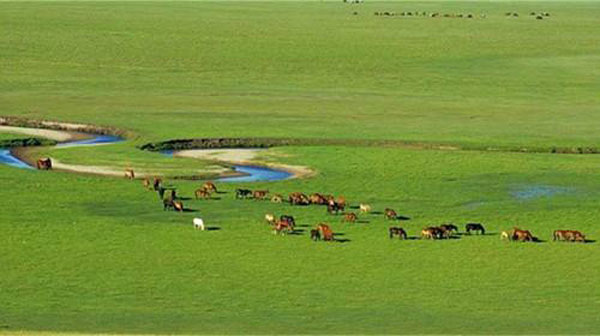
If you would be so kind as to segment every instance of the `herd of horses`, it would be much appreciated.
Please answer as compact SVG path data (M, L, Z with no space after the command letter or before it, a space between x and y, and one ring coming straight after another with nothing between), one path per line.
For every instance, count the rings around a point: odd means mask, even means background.
M359 215L376 214L370 205L362 203L354 209L359 209L359 214L350 211L346 211L349 207L346 199L341 196L335 197L329 194L314 193L309 195L301 192L292 192L287 197L287 202L292 206L305 206L316 205L326 207L327 214L334 215L341 215L341 223L354 223L358 221ZM142 181L145 188L156 191L163 203L163 210L172 210L181 212L185 210L183 203L173 188L164 187L160 178L156 177L151 180L145 177ZM292 215L284 214L278 217L271 213L266 213L264 219L272 228L272 233L283 235L296 232L296 220ZM428 239L435 240L455 238L459 233L459 228L451 222L437 226L430 226L423 228L420 232L420 239ZM273 203L282 203L286 201L282 194L270 194L269 190L254 190L237 188L235 192L235 200L252 199L256 201L264 201L268 200ZM539 241L530 231L520 229L516 227L508 231L503 231L500 236L502 240L525 242L532 242ZM321 240L328 241L336 241L335 234L328 223L322 222L310 230L310 238L315 241ZM552 237L554 241L579 242L586 242L586 237L581 232L573 230L555 230ZM213 182L209 181L194 191L195 199L210 199L213 193L218 193L217 187ZM474 233L481 235L486 235L485 227L480 223L465 223L464 234L470 235ZM403 227L391 226L387 229L389 238L409 239L408 233ZM387 220L409 219L398 215L394 209L385 208L383 212L379 212ZM194 218L194 227L204 229L204 221L200 218ZM127 179L131 177L126 173Z
M355 212L346 212L347 202L343 196L336 197L328 194L315 193L308 195L301 192L293 192L288 195L287 201L293 206L321 205L326 206L328 214L334 215L343 214L341 222L356 223L359 217ZM176 189L163 186L162 179L157 176L151 179L146 177L142 181L145 188L156 191L163 203L163 210L171 210L181 212L185 211L182 200L177 197ZM449 239L458 233L458 227L450 223L437 226L431 226L423 228L420 233L420 239ZM269 197L269 190L235 189L235 199L269 200L274 203L284 203L284 197L280 194L274 194ZM277 218L272 214L266 214L265 219L273 228L274 233L284 234L294 232L296 224L293 216L283 215ZM523 230L516 227L510 230L501 232L500 238L508 241L531 242L540 241L528 230ZM554 230L552 236L553 241L578 242L586 243L586 238L584 234L576 230ZM335 241L334 234L329 225L325 223L320 223L310 231L310 239L315 240ZM216 185L209 180L194 192L196 199L209 199L213 193L218 192ZM392 226L388 230L389 238L408 239L408 234L402 227ZM469 235L474 232L485 236L485 227L479 223L466 223L464 232ZM43 170L48 170L52 168L52 162L50 158L41 158L36 161L36 168ZM403 219L394 209L386 208L383 213L384 218L390 220ZM373 208L369 205L362 203L358 207L361 215L371 213ZM134 179L136 175L132 169L125 169L125 178ZM205 228L202 219L194 218L194 226L198 228Z

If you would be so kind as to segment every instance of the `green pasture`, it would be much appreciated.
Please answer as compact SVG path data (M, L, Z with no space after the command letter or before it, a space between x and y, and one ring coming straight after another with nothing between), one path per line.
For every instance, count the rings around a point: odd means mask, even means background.
M24 171L1 167L3 184L12 195L3 202L9 211L2 211L3 235L0 252L6 272L0 281L9 291L1 291L2 324L9 330L33 330L146 333L478 333L594 333L600 324L595 308L598 302L598 243L578 244L549 242L553 228L578 228L594 239L600 235L597 224L599 188L595 172L599 160L592 156L536 154L416 151L395 149L319 147L285 149L296 160L319 169L320 175L309 180L245 185L285 193L297 190L329 192L344 195L355 205L362 201L371 203L376 211L390 206L411 220L391 223L378 214L361 216L365 223L341 224L341 216L329 216L323 207L296 207L264 201L234 200L233 189L241 185L219 184L221 200L199 201L183 199L186 207L197 212L182 213L164 212L156 193L144 190L138 181L72 175L67 173ZM463 225L467 221L482 221L490 233L484 236L464 236L449 241L389 240L386 227L401 224L413 238L423 226L448 221ZM313 243L306 234L275 237L262 219L266 212L293 214L304 231L326 220L346 243ZM502 242L498 233L515 225L529 229L544 242L535 244ZM538 185L561 190L553 195L519 199L515 195ZM200 183L174 182L182 196L189 196ZM191 220L196 216L204 218L208 227L219 229L202 232L193 230Z
M431 150L391 146L293 146L273 148L276 162L312 167L315 177L275 182L216 184L223 191L210 201L188 199L201 182L166 180L177 189L190 213L165 212L157 195L143 188L140 181L51 171L20 170L0 165L0 333L295 334L597 334L600 329L600 246L600 201L599 156L483 151ZM368 2L358 5L328 2L0 2L0 115L86 123L131 131L132 139L115 145L59 149L37 147L31 155L51 155L67 163L122 167L137 165L175 175L195 172L213 163L140 151L135 146L148 142L191 137L271 137L402 140L431 143L513 148L599 146L598 117L600 102L600 1L461 2L455 1ZM285 194L294 191L331 193L345 196L353 207L364 201L380 211L389 206L410 219L391 223L378 213L360 216L360 223L345 224L319 206L299 207L265 201L234 200L234 189L243 187ZM387 228L402 225L414 239L423 226L454 222L462 229L470 221L483 223L489 234L440 241L388 239ZM296 235L275 236L262 218L268 213L295 215L300 229ZM378 17L375 11L417 11L474 14L476 18ZM512 243L499 240L499 233L515 226L531 230L540 243ZM328 222L338 235L338 243L312 242L306 233L319 222ZM554 229L578 229L591 240L585 244L551 242ZM192 229L193 217L202 217L210 230L202 232ZM552 15L541 21L529 16L530 11L547 11ZM506 18L505 12L519 12L519 18Z

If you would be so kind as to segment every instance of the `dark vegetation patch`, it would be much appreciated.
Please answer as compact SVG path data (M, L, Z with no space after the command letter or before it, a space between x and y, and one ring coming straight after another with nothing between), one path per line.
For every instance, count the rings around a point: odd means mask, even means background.
M9 148L22 147L43 146L50 146L58 144L53 140L41 138L25 138L21 139L16 139L0 140L0 148Z

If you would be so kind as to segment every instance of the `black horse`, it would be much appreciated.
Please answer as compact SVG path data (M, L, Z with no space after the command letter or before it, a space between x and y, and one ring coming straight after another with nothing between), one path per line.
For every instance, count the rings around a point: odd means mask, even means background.
M444 224L439 227L441 228L445 231L450 232L454 232L458 233L458 227L452 224Z
M236 193L235 197L238 198L248 198L248 197L252 196L252 191L248 189L236 189Z
M477 231L481 234L485 234L485 230L482 224L478 223L468 223L467 225L466 223L465 229L467 234L471 234L471 231Z
M318 229L313 229L310 231L311 239L314 241L320 240L320 234Z

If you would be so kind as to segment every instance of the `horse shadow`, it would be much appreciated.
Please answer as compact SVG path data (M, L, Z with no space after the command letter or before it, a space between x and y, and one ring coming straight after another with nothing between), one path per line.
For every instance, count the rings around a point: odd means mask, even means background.
M351 240L346 238L339 239L335 238L334 237L334 241L338 243L346 243L351 242Z
M381 215L384 213L381 211L371 211L370 213L374 215Z
M350 209L360 209L360 206L349 206Z
M396 220L407 221L405 220L410 220L410 217L406 216L398 215L400 216L396 216Z
M586 239L585 238L584 243L595 243L596 241L597 240Z
M370 222L371 221L363 220L357 220L356 223L363 224L369 224Z
M288 233L291 235L295 235L297 236L304 235L305 230L301 229L295 229Z
M310 225L304 224L299 224L301 225L297 225L297 227L307 228L311 226Z
M185 208L181 211L184 212L197 212L199 211L195 209Z
M334 233L333 235L335 236L333 237L338 236L343 236L346 234L344 233Z
M225 191L217 191L214 193L221 194L226 194L229 192Z
M544 243L548 241L541 239L537 237L533 237L533 238L532 242L537 243Z
M218 231L222 229L219 227L214 226L212 227L205 227L205 230L208 231Z
M190 197L180 197L178 196L174 199L178 200L182 200L185 201L192 200L192 198Z

